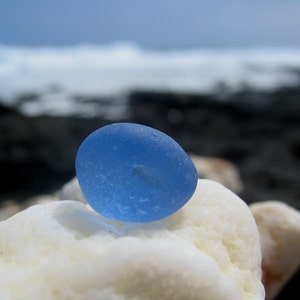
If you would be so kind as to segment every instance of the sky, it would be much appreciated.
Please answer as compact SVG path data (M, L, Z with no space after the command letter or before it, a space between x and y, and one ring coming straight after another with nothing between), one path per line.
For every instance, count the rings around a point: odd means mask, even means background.
M103 44L123 42L132 42L144 47L193 47L197 46L220 47L261 46L285 46L300 47L300 0L161 0L1 0L0 5L0 44L34 46L72 45L79 44Z

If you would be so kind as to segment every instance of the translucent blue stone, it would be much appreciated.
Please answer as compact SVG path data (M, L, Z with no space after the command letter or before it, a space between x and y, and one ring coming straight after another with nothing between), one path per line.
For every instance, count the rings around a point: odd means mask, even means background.
M96 130L85 139L79 148L76 158L76 173L83 193L91 207L100 214L106 217L120 221L141 223L158 220L168 216L180 209L192 196L196 187L198 176L194 164L184 150L169 136L159 131L147 126L131 123L115 123Z

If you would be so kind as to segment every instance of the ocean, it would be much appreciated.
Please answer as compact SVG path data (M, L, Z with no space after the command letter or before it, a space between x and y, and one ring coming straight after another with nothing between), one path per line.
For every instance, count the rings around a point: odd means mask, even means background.
M130 92L137 90L148 91L165 91L179 93L213 93L220 88L233 92L245 88L263 90L270 90L284 86L299 85L300 63L300 48L207 48L165 49L146 49L130 43L121 43L108 45L84 45L52 47L27 47L0 45L0 101L8 105L17 105L24 114L31 115L47 114L52 115L93 114L94 108L82 105L85 99L111 99L110 101L122 102Z

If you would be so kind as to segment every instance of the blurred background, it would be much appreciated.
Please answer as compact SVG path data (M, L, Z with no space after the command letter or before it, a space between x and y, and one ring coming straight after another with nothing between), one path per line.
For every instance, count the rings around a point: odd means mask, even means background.
M77 149L82 140L93 130L108 123L123 121L139 122L160 129L173 137L190 153L211 158L220 158L234 164L241 176L243 188L237 191L247 203L271 199L286 201L299 209L300 187L299 183L300 145L299 125L300 37L300 2L295 0L279 1L232 1L160 0L130 1L113 0L61 1L14 0L0 2L0 166L1 170L0 199L14 198L20 201L33 194L50 193L75 175L74 162Z
M123 121L142 123L166 132L181 144L199 163L199 177L226 180L228 168L234 168L234 179L238 185L229 186L248 203L267 200L281 200L300 210L300 2L296 0L217 1L213 0L110 0L63 1L11 0L0 2L0 203L10 200L21 202L36 195L53 193L75 176L74 162L78 146L89 133L106 124Z

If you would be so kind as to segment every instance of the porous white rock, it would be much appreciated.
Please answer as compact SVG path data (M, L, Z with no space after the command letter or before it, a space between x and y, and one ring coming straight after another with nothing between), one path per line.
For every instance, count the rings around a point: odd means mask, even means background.
M7 200L2 202L4 203L1 203L0 212L0 221L2 221L29 207L33 205L45 203L47 203L51 201L55 201L59 200L58 193L53 193L55 194L45 195L41 195L37 196L27 199L21 203L14 200Z
M192 198L181 210L167 218L156 222L137 224L125 223L109 220L88 209L84 204L77 201L58 201L33 206L0 223L0 292L2 300L41 300L60 299L85 300L180 299L260 300L264 299L264 290L261 280L261 254L258 231L249 207L238 197L220 184L209 180L199 180L197 188Z
M300 212L294 208L280 201L265 201L263 202L251 204L250 207L255 218L259 231L261 243L262 254L263 280L266 291L266 300L275 299L278 294L283 287L293 275L300 267Z
M77 177L75 175L75 177L70 180L70 181L63 185L59 193L59 197L61 200L70 199L86 203L86 200L81 190Z

